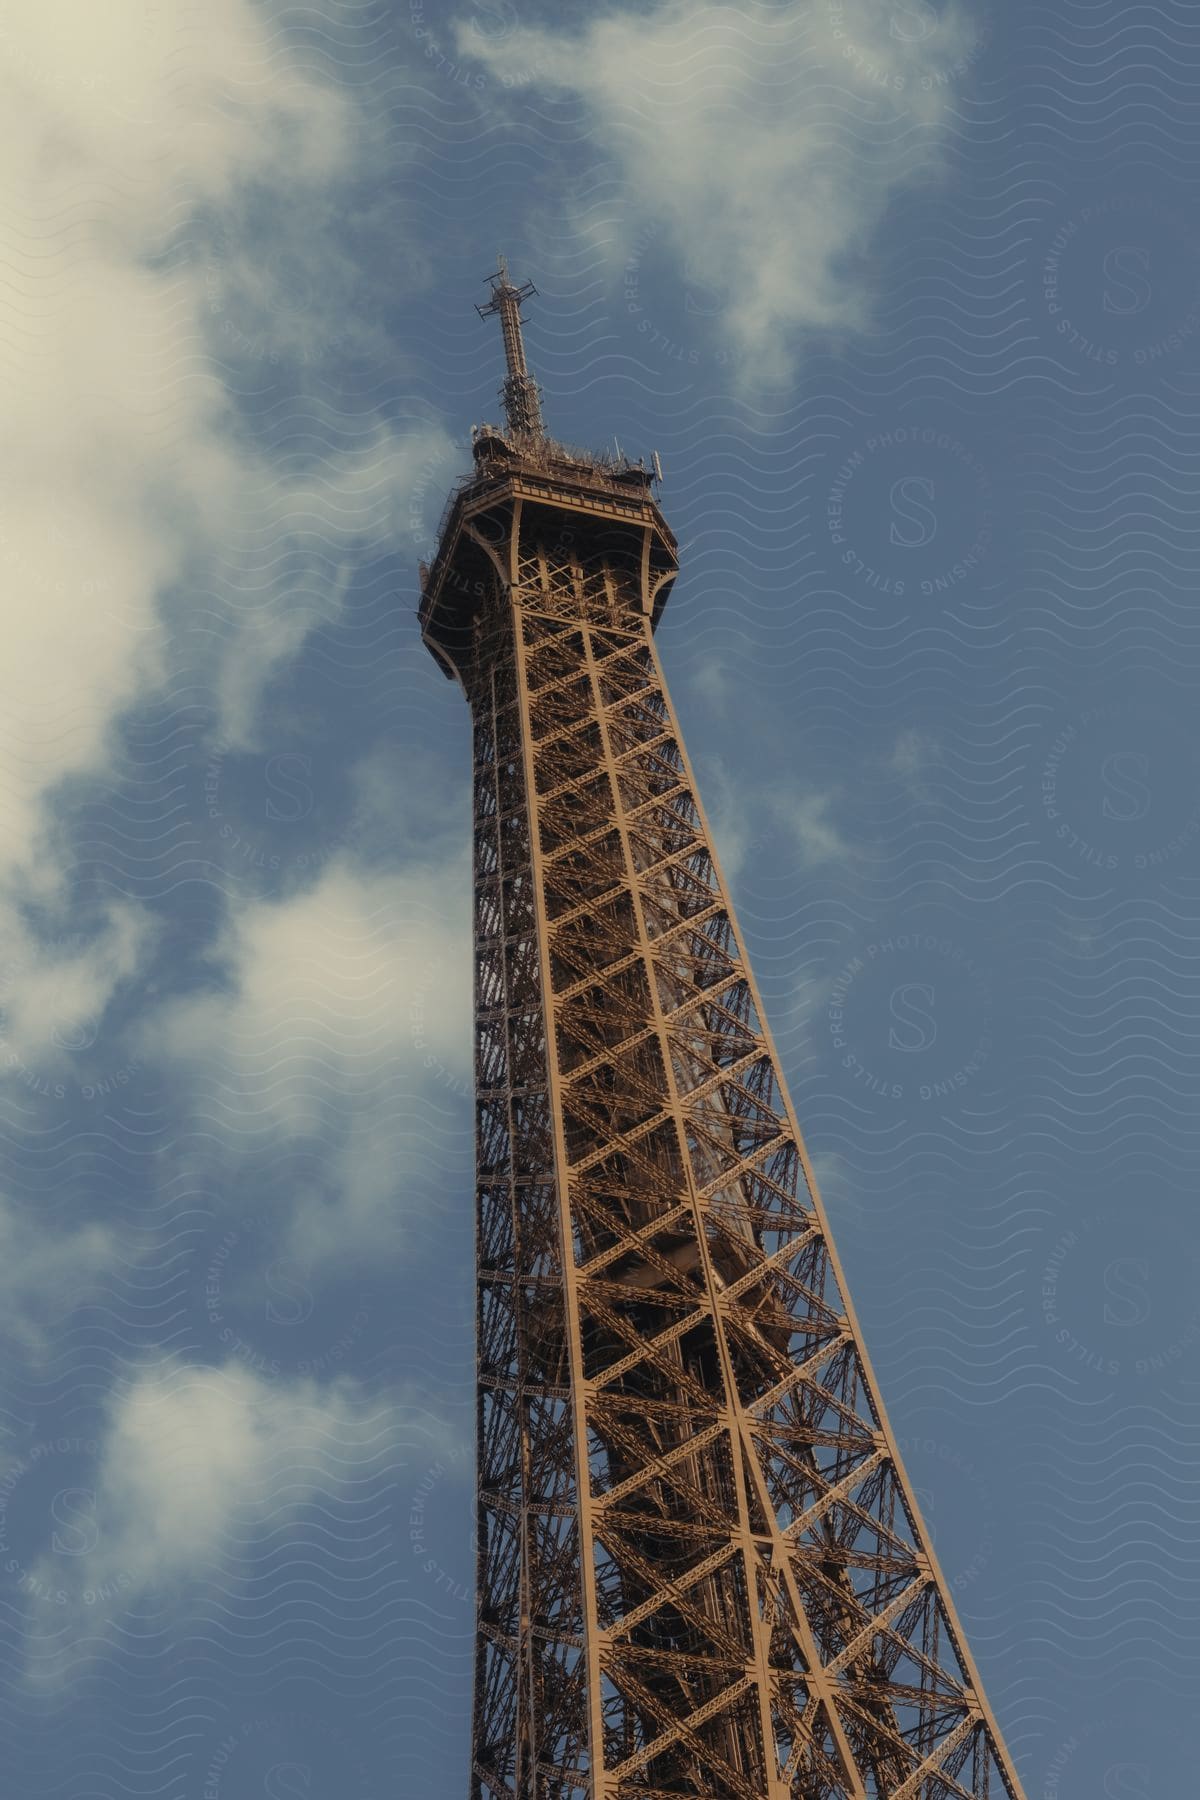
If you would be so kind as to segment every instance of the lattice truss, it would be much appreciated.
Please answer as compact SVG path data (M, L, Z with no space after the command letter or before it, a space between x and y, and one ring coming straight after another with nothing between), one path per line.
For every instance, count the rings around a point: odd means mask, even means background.
M997 1800L1020 1797L880 1414L698 802L646 617L644 568L541 541L522 542L476 617L462 672L474 717L478 1236L478 1634L472 1792L476 1800L662 1800L688 1794L762 1800Z

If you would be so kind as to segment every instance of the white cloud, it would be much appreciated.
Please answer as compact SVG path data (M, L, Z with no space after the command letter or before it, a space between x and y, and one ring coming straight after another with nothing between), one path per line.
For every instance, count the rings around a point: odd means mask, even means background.
M352 1480L364 1445L369 1449L393 1423L387 1404L366 1402L346 1386L323 1390L310 1383L268 1384L243 1367L152 1366L113 1401L99 1475L105 1518L115 1528L103 1554L105 1561L130 1573L138 1587L151 1587L201 1570L221 1547L239 1516L271 1521L305 1501L314 1487Z
M711 655L701 658L696 664L690 684L695 694L703 703L710 718L726 720L741 696L738 682L731 674L728 659L722 656Z
M110 1396L106 1419L94 1443L94 1464L72 1478L87 1483L58 1496L70 1505L47 1508L44 1541L23 1568L21 1586L32 1607L28 1677L52 1685L70 1672L78 1654L98 1647L104 1618L113 1608L171 1599L189 1585L202 1582L229 1592L235 1579L230 1556L256 1531L285 1531L314 1498L330 1509L365 1485L389 1479L410 1455L456 1454L462 1449L452 1429L410 1394L373 1397L345 1380L323 1387L309 1380L266 1382L241 1365L209 1367L166 1361L147 1364ZM29 1452L9 1458L3 1472L4 1529L16 1548L19 1488L38 1466Z
M809 1155L814 1177L829 1219L831 1232L836 1240L843 1229L848 1233L865 1222L868 1215L862 1197L862 1178L839 1152L824 1151Z
M31 839L37 796L65 772L89 766L99 754L112 713L165 673L156 599L235 500L247 473L247 456L227 429L228 393L202 352L207 300L197 271L156 262L197 207L238 208L246 182L319 181L337 172L349 138L349 113L335 90L298 75L259 13L243 0L215 0L199 12L114 0L99 9L50 0L7 12L0 34L0 247L8 279L0 296L0 391L7 428L0 456L0 566L7 590L6 651L0 685L7 805L0 819L0 849L18 857Z
M376 1251L395 1222L396 1190L407 1166L431 1151L427 1136L470 1089L472 969L466 857L460 854L452 863L410 866L403 875L358 871L334 862L312 888L287 901L236 904L217 954L231 989L180 998L142 1021L139 1049L148 1062L175 1067L193 1086L203 1081L230 1155L262 1145L264 1132L283 1139L322 1138L333 1204L317 1189L292 1195L287 1248L307 1264L331 1266L342 1258Z
M900 732L891 751L883 760L882 766L886 773L897 778L907 799L923 807L934 805L937 797L931 779L941 767L943 760L942 746L936 737L924 729L912 727Z
M346 407L333 384L316 400L324 360L341 352L357 271L330 252L339 181L369 176L376 122L289 52L285 17L267 0L212 0L182 8L147 0L39 0L0 19L0 299L0 574L6 593L4 660L0 675L0 1064L10 1093L45 1092L105 1022L188 1073L204 1073L232 1132L310 1133L330 1101L349 1117L330 1176L337 1206L296 1196L292 1250L310 1261L372 1238L362 1221L394 1193L396 1118L428 1055L469 1081L470 961L463 878L449 896L432 865L394 879L330 867L312 894L280 905L251 903L231 916L220 951L231 992L167 1006L150 1027L123 1017L156 935L150 914L118 899L83 924L60 802L68 777L102 778L122 711L167 690L211 711L226 746L252 738L263 684L315 626L336 619L357 557L427 537L448 440L438 427L398 435L363 401ZM54 1599L72 1545L21 1544L32 1662L52 1679L59 1660L38 1650L95 1637L103 1615L88 1593L151 1594L213 1575L226 1549L252 1530L285 1524L308 1498L341 1492L416 1437L445 1444L442 1428L404 1395L377 1404L349 1386L261 1381L245 1366L214 1369L164 1363L114 1390L88 1495L106 1528L70 1566L66 1606ZM0 1208L5 1338L19 1365L62 1351L61 1320L139 1254L146 1235L52 1216L18 1203ZM253 442L238 396L263 347L303 401L306 424L277 456ZM27 1502L46 1469L32 1454L0 1466ZM339 406L317 456L296 448ZM29 1534L32 1518L15 1503L4 1529ZM189 1148L171 1159L170 1180L192 1176Z
M414 1011L421 1014L420 1048L469 1068L470 926L465 909L465 882L454 889L418 869L401 875L362 875L339 862L330 866L312 888L285 902L254 901L233 907L218 955L234 973L234 993L187 996L169 1004L162 1016L145 1020L146 1048L186 1059L201 1057L253 1094L254 1105L291 1129L304 1129L325 1086L347 1087L356 1073L370 1075L383 1059L414 1051Z
M723 872L729 881L736 881L745 871L753 874L755 858L767 849L780 847L797 855L802 870L833 862L848 867L861 852L844 834L834 815L841 794L836 790L814 791L783 779L759 779L749 786L744 778L735 778L722 758L709 757L698 760L698 781Z
M0 1198L0 1306L3 1316L0 1339L26 1361L40 1362L61 1352L60 1336L65 1318L99 1288L105 1274L121 1256L119 1236L105 1224L94 1222L71 1228L57 1219L50 1223L44 1203L33 1207L10 1198Z
M123 902L112 902L98 931L39 941L18 923L0 918L0 1050L8 1067L31 1066L56 1071L68 1065L73 1054L89 1049L99 1035L104 1013L123 983L129 979L156 932L148 914Z
M256 736L254 714L265 680L281 662L295 654L314 627L333 624L341 612L352 562L364 547L378 551L405 540L426 547L430 524L412 513L411 494L428 460L444 457L450 440L434 427L401 439L368 418L355 445L324 454L314 466L283 478L268 463L241 470L237 495L230 493L225 521L219 537L228 586L236 596L236 616L230 621L214 672L226 747L252 743Z
M837 796L827 793L803 793L791 788L781 787L771 798L771 808L798 850L802 868L811 868L830 861L847 862L856 854L830 815Z
M761 832L756 835L757 808L752 811L745 791L732 776L724 759L717 756L702 755L696 758L697 780L707 820L724 876L731 882L737 879L761 839Z
M35 895L52 918L68 910L68 871L42 805L63 777L102 769L112 722L126 706L176 677L164 596L172 586L186 589L190 691L207 682L227 741L248 735L262 684L318 619L339 609L347 565L363 542L383 547L413 533L408 489L422 460L445 448L440 430L398 438L365 411L314 466L279 462L253 447L235 418L238 352L264 332L275 354L305 359L326 351L347 275L327 297L296 273L338 266L322 233L338 179L359 167L373 124L336 84L320 80L291 55L281 21L252 0L214 0L183 8L137 0L46 0L6 10L0 25L0 300L0 574L5 590L5 653L0 676L0 950L10 971L6 1007L35 1036L50 990L71 990L84 1016L101 1006L115 976L111 930L51 968L52 930L34 931L18 901ZM315 603L296 602L297 560L314 568Z
M848 279L844 259L865 246L897 184L930 167L928 132L914 146L899 142L906 121L935 126L946 116L946 93L928 72L953 67L968 55L974 32L960 9L897 8L893 0L793 0L764 12L719 0L667 0L653 9L611 10L582 27L524 28L487 42L460 25L459 50L484 62L506 85L552 87L578 96L597 144L620 166L622 224L607 241L610 256L623 259L639 225L665 230L682 270L690 261L718 302L719 327L736 352L748 388L786 378L797 328L847 329L866 324L861 274Z

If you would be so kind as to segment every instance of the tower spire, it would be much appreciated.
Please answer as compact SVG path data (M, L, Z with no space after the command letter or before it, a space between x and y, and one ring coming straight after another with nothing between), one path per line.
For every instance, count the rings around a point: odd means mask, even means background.
M511 433L540 441L544 436L540 400L540 388L526 365L520 309L522 300L537 291L531 280L518 287L510 280L505 255L498 253L498 272L488 277L492 289L490 302L475 308L482 319L498 312L500 316L507 370L507 376L500 390L507 426Z

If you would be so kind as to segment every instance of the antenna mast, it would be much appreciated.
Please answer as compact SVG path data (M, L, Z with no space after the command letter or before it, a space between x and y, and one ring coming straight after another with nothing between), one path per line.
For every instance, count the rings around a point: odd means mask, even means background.
M520 309L522 300L537 291L531 280L518 287L510 281L505 255L498 254L498 272L488 277L492 287L490 302L475 307L481 319L497 313L500 317L508 375L499 391L509 432L515 435L536 440L544 439L544 430L541 414L539 385L528 370L524 350Z

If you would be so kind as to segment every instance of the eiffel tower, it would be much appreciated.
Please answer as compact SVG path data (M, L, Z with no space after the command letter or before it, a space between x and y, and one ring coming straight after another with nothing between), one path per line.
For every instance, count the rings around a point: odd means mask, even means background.
M481 316L500 315L507 369L501 393L505 424L473 429L473 470L450 496L433 565L421 568L423 642L465 692L473 718L477 1337L477 1619L470 1785L472 1800L952 1800L1023 1800L886 1419L702 810L653 637L677 571L677 544L656 501L659 467L569 448L549 438L523 345L521 307L533 284L515 285L502 258Z

